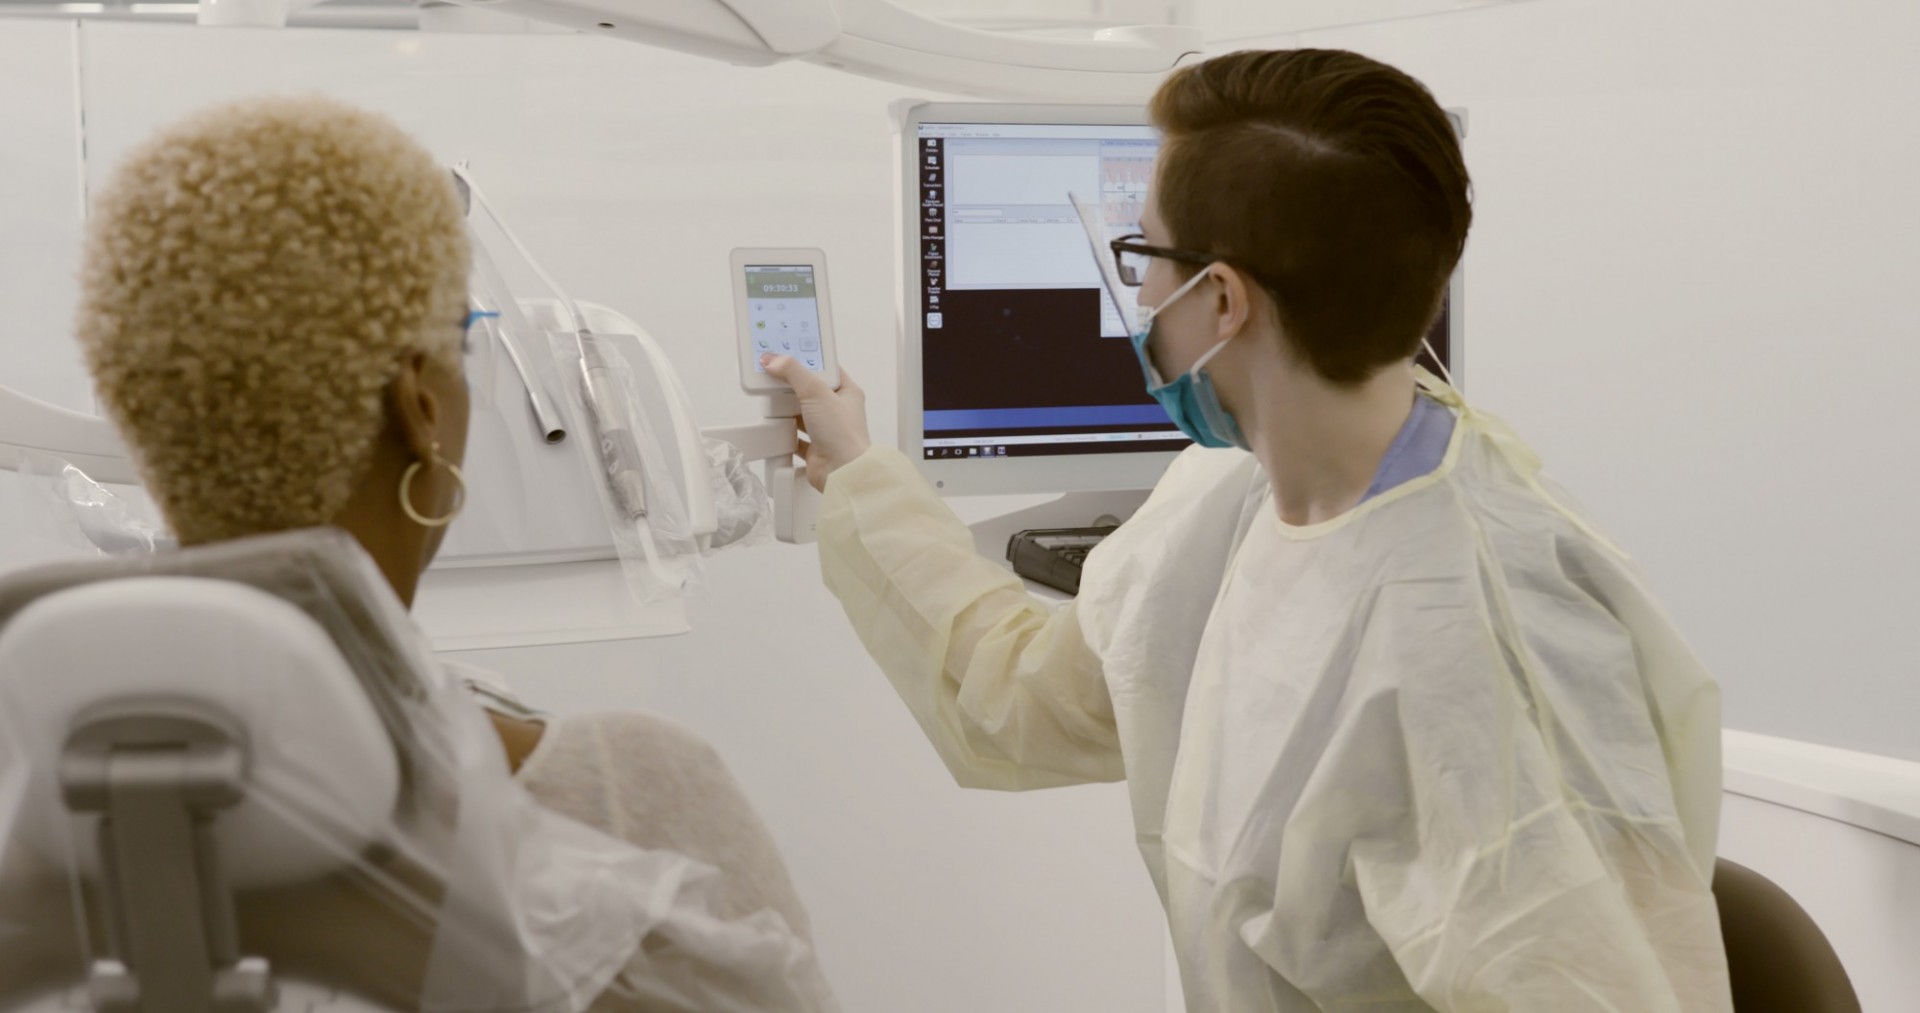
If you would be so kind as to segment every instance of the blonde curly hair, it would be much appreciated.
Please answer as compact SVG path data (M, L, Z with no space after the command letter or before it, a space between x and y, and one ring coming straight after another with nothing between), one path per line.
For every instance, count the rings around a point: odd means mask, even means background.
M422 352L458 372L470 255L462 210L449 172L387 118L322 98L281 98L235 103L200 113L165 131L131 154L101 194L88 227L77 333L99 396L132 451L147 486L183 544L200 543L328 522L344 507L386 420L385 391L406 354Z

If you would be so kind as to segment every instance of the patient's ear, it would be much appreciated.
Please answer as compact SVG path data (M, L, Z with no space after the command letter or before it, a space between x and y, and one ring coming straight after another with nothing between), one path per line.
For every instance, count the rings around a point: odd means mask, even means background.
M442 407L422 379L428 358L421 352L414 352L404 358L388 389L388 405L393 420L407 448L417 460L431 461L436 442Z

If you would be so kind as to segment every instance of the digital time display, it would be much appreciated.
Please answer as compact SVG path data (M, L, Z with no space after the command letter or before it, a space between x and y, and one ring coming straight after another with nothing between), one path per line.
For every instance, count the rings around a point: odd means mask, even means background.
M815 284L812 266L748 266L746 270L748 296L756 298L798 298L811 299L815 297Z

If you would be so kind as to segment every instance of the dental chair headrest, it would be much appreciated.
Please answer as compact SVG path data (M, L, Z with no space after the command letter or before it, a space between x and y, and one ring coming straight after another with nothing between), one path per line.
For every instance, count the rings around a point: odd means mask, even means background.
M233 581L184 576L135 576L115 579L51 581L61 588L21 603L16 580L0 584L0 739L0 761L23 762L28 771L26 809L16 827L22 841L62 868L73 854L90 873L92 847L79 847L59 787L60 761L71 733L103 718L148 714L200 717L226 729L242 744L246 758L244 799L213 822L228 880L236 889L302 881L350 864L392 825L403 778L393 739L341 646L313 615L273 594Z

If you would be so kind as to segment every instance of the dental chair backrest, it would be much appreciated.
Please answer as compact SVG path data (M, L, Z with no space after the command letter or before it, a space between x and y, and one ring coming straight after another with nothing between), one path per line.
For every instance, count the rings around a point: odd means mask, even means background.
M316 529L154 556L45 567L0 579L0 953L0 1009L203 1010L378 1009L282 974L252 951L237 930L235 896L323 880L379 846L402 794L404 757L364 686L365 678L405 678L404 671L366 672L368 664L404 668L400 651L343 651L341 644L381 643L378 609L365 606L368 563L343 533ZM31 914L37 869L43 897L83 906L64 928ZM85 941L24 938L40 931L84 933ZM21 967L39 952L55 966Z

